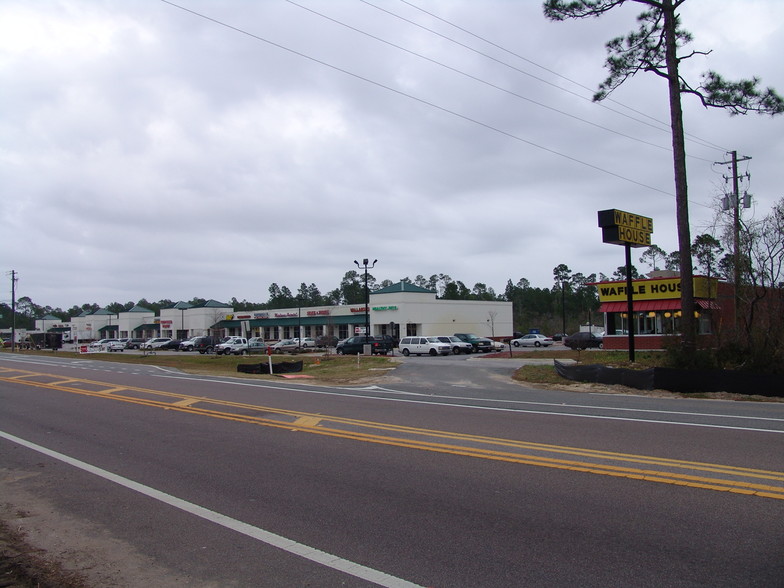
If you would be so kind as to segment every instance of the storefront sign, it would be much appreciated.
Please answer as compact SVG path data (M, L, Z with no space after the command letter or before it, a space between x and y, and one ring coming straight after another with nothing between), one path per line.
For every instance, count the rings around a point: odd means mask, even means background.
M299 316L298 313L293 312L281 313L277 313L278 312L274 313L274 318L294 318Z
M351 307L349 312L356 313L363 313L367 312L368 308L366 307Z
M640 281L634 281L632 284L634 301L645 300L656 300L679 299L681 295L681 278L668 278ZM614 282L597 284L600 302L612 302L625 301L627 297L627 289L626 282ZM694 287L694 296L698 298L710 299L716 297L718 279L702 277L694 277L693 281Z
M265 312L262 312L258 313L254 313L253 316L254 319L265 319L269 318L269 313Z
M396 310L399 308L398 307L394 305L390 305L392 306L384 306L372 307L373 312L374 311L379 311Z
M321 310L317 310L307 311L307 316L322 316L329 315L330 313L329 309L325 309Z
M651 218L615 209L598 211L598 223L602 230L603 242L623 245L628 244L633 247L651 246L651 234L653 230L653 222Z

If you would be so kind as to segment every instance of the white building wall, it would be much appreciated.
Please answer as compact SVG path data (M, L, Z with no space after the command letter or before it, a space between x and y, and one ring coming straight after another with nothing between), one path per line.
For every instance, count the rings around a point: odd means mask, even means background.
M234 314L233 308L227 307L198 307L187 309L185 313L186 328L189 332L189 336L205 336L210 334L210 327L215 324L225 319L229 315Z
M155 322L155 313L152 311L144 312L140 312L122 312L118 314L117 324L119 324L119 337L133 337L133 330L144 324L151 324Z
M408 323L417 325L417 335L427 336L442 335L451 335L457 332L470 332L485 337L505 338L511 336L513 331L512 302L452 300L436 299L435 293L394 292L385 294L371 295L371 325L387 324L392 321L400 325L400 336L406 336ZM378 334L379 330L374 327L373 332ZM383 310L373 310L373 308L383 308Z
M118 315L90 315L83 317L73 317L70 322L72 326L72 334L80 341L94 340L101 339L103 336L99 330L103 327L109 325L118 325Z

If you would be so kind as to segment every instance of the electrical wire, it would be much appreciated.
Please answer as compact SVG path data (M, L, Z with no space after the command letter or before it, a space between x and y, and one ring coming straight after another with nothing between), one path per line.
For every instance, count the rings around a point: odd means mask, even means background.
M175 3L169 0L159 0L164 3L203 19L277 48L346 75L365 82L469 122L562 158L647 189L672 197L675 197L671 192L655 187L622 175L534 142L489 124L392 87L296 50L285 46L240 28Z
M506 48L471 31L422 8L407 0L399 0L399 1L475 38L572 84L593 93L594 90L551 69ZM373 4L366 0L359 1L378 9L467 49L548 85L587 101L593 102L593 100L559 86L515 67L483 53L453 39ZM671 132L668 124L608 96L607 100L656 123L656 125L631 117L600 103L595 103L600 107L640 123L665 132ZM696 142L702 146L726 152L728 150L709 141L685 132L686 137ZM696 158L705 161L708 159Z

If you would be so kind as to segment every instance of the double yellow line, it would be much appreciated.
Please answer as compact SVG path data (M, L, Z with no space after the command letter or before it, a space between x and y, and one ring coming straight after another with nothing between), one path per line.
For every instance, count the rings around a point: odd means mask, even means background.
M769 471L706 463L611 452L465 434L323 415L129 386L125 386L78 378L71 378L23 370L0 368L0 381L10 382L82 395L105 398L147 406L252 424L373 443L492 460L683 486L784 500L784 472Z

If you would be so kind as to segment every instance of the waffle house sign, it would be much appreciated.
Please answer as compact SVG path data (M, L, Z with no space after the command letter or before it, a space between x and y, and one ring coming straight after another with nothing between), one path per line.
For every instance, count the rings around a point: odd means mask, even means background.
M598 211L598 224L602 229L603 243L626 245L633 247L647 247L651 245L651 235L653 231L653 222L651 218L615 209Z

